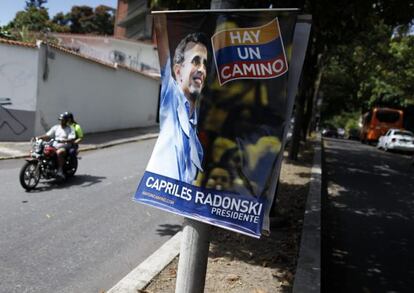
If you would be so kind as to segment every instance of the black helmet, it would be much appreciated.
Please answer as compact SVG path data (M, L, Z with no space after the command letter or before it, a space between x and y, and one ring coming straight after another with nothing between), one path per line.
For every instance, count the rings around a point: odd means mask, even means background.
M73 115L71 112L65 112L62 114L65 114L67 118L67 119L71 119L73 121L74 120Z
M58 118L58 120L68 120L69 117L68 116L66 113L65 111L65 113L61 113Z

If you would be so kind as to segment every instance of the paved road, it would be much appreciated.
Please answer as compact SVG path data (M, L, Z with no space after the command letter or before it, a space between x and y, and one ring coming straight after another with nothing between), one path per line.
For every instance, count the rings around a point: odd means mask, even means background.
M181 218L131 201L139 179L143 172L155 141L155 139L83 153L77 176L64 185L46 184L40 185L38 191L27 193L18 184L18 172L24 160L12 160L0 161L0 292L39 292L43 293L70 292L99 292L110 288L172 236L179 229L182 222Z
M414 292L414 168L410 166L409 156L381 151L372 146L362 145L358 142L332 139L326 139L325 144L323 173L328 193L324 198L323 231L324 236L323 241L323 292L371 293L384 292Z

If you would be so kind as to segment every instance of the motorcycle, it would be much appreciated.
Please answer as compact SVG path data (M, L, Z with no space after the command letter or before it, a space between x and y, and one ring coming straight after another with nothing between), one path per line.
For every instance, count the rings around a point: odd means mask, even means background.
M21 186L28 191L34 189L38 184L41 178L48 179L57 179L58 177L57 173L58 169L57 150L52 144L54 140L49 141L45 141L41 139L35 138L31 140L31 145L30 156L26 160L25 164L21 168L19 177ZM66 178L74 176L77 170L78 162L77 152L75 149L71 149L65 158L65 163L63 168L63 172Z

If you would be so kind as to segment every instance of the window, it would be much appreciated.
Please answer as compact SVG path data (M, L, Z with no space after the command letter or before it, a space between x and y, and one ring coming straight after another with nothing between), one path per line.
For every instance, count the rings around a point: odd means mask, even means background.
M408 131L395 131L395 133L393 134L398 135L413 136L413 133L412 133Z
M376 112L376 118L377 118L379 122L389 123L393 123L397 122L400 118L400 113L398 112L390 111L380 110Z

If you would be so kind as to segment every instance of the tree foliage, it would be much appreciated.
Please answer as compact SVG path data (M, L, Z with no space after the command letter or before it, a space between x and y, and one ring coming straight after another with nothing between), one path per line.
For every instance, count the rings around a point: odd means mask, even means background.
M96 28L93 22L94 16L94 12L92 7L86 6L73 6L70 13L68 13L66 17L69 22L70 30L73 33L88 33L92 32L96 30Z
M411 77L413 64L409 58L413 53L413 47L407 47L412 37L406 35L414 14L414 5L408 1L403 0L389 1L331 1L315 1L307 1L309 10L313 16L314 49L324 54L323 78L321 88L323 96L322 118L328 120L348 112L363 112L374 105L385 105L397 107L403 107L412 102L411 91ZM337 11L342 11L339 19Z
M95 8L95 16L94 21L97 28L97 33L101 34L112 35L114 30L115 20L114 9L104 5L100 5Z
M103 5L98 6L94 9L91 7L85 5L81 6L73 6L70 12L65 14L59 13L53 18L52 22L56 24L68 27L71 33L78 33L82 34L89 33L98 34L109 35L113 34L114 24L115 20L114 9L107 6Z
M376 104L382 104L399 107L405 107L414 104L414 93L413 89L414 81L414 37L409 35L399 37L395 37L391 39L388 45L388 52L389 59L382 63L378 69L371 78L371 84L372 90L369 96L371 105Z
M26 2L26 8L22 11L17 12L15 18L9 24L2 28L2 37L9 36L14 39L21 40L29 40L33 41L37 37L43 32L49 31L56 32L86 33L108 35L112 35L114 27L115 17L113 8L103 5L98 6L94 9L88 6L73 6L70 12L65 14L61 12L57 14L51 20L48 11L43 5L48 2L45 0L31 0Z
M322 113L325 119L330 119L334 116L341 115L345 112L351 112L355 111L364 112L374 106L386 106L402 108L414 103L413 90L414 64L413 60L414 54L414 37L406 34L396 35L395 30L391 25L387 25L383 20L379 19L369 27L370 31L357 35L355 39L348 44L336 47L331 53L327 61L322 88L324 99Z
M49 17L48 11L44 8L39 8L32 6L27 8L23 11L17 12L15 17L12 21L8 26L14 29L20 29L24 27L28 28L31 31L39 31L43 30L48 27Z
M69 21L66 16L63 12L59 12L53 17L52 22L58 25L64 26L68 26Z

